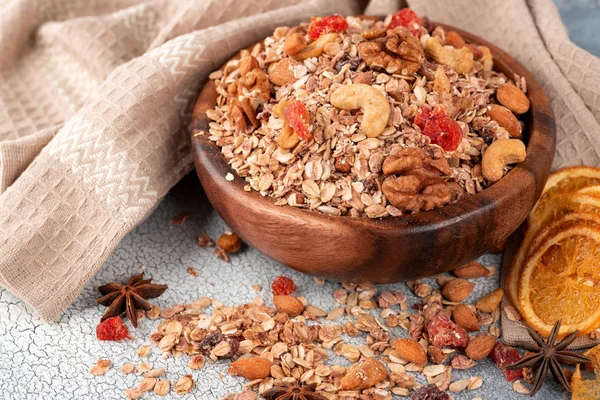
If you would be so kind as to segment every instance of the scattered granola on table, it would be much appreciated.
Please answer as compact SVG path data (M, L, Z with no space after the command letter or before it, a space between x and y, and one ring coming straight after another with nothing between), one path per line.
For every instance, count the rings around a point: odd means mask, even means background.
M292 27L281 27L250 51L242 51L241 56L210 76L215 82L218 95L216 107L206 113L211 120L209 132L200 132L216 143L231 166L247 183L244 189L273 197L276 205L286 205L314 210L331 215L363 216L377 218L429 210L454 202L467 194L476 194L500 179L516 163L524 160L526 149L521 139L523 126L517 117L530 109L524 79L515 76L515 83L503 74L492 70L493 58L489 48L465 42L459 34L439 27L433 28L410 9L404 9L382 21L369 18L330 16Z

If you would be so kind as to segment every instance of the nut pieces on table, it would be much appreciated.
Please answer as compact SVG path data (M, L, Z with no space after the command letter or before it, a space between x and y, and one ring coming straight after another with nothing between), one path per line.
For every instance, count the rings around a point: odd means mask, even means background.
M294 27L278 27L272 35L210 75L216 82L217 107L206 112L211 121L208 132L198 132L216 143L231 166L246 183L245 190L255 190L276 199L274 204L310 209L330 215L378 218L430 210L456 201L466 194L476 194L503 177L513 164L522 161L524 153L502 139L521 140L523 127L515 114L527 112L530 107L522 77L514 77L516 84L501 73L492 70L493 58L489 48L466 42L458 33L435 27L409 9L403 9L382 21L368 17L344 17L337 15L312 20ZM398 148L423 150L434 162L446 161L448 167L440 173L425 167L426 175L414 172L397 175L383 173L382 164L387 157L398 152Z

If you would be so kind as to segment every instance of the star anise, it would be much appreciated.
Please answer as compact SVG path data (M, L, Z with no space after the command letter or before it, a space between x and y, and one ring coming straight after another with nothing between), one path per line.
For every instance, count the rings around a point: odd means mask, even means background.
M98 303L108 307L101 321L111 317L117 316L124 312L137 329L137 310L142 309L146 311L152 309L152 304L145 299L159 297L168 287L167 285L151 284L152 278L143 280L144 273L132 276L126 284L119 284L115 282L111 282L97 288L104 296L96 301Z
M573 332L558 342L556 340L561 324L561 320L558 320L551 331L547 340L542 337L530 327L526 326L529 334L536 344L532 345L523 345L520 347L534 354L527 355L518 362L505 368L509 370L515 370L523 368L532 368L534 375L533 386L530 395L534 396L536 392L540 389L547 375L548 369L550 369L554 377L566 390L571 391L570 385L560 364L574 364L590 362L589 358L574 352L565 350L577 337L578 331Z
M301 386L289 384L285 384L285 386L276 386L266 391L262 396L267 400L327 400L325 397L315 392L316 384L305 385Z

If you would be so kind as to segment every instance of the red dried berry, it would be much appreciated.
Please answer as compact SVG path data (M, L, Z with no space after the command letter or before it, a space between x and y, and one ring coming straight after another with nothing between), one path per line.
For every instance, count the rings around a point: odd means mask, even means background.
M276 277L271 286L272 291L273 295L289 295L296 291L296 286L292 279L283 276Z
M411 400L449 400L450 396L446 393L442 391L434 384L428 384L430 385L425 385L416 390L411 397Z
M336 14L327 17L321 18L312 18L311 23L308 30L308 35L310 39L314 40L319 38L323 34L327 33L340 32L344 31L348 28L348 24L345 18L342 16Z
M395 13L386 29L394 29L395 27L402 26L408 29L411 33L417 37L421 37L421 31L420 29L422 25L421 19L418 16L412 9L408 8L403 8Z
M99 340L115 341L122 340L127 338L129 334L128 330L119 316L115 316L107 319L103 321L97 326L96 331L96 335Z
M429 137L432 143L438 145L447 151L454 151L459 145L462 139L462 130L459 124L447 116L443 107L437 105L432 111L425 107L421 107L418 109L413 122L421 129L422 133Z
M291 127L298 137L303 139L307 139L311 137L311 134L308 129L309 114L306 108L300 100L294 100L289 106L285 107L284 112L286 118Z
M437 315L427 324L426 329L430 340L435 347L442 347L465 348L469 342L469 336L465 330L453 322L448 317L441 315Z
M504 373L506 381L514 381L512 380L523 378L523 369L515 370L507 370L503 368L512 365L521 359L520 355L515 348L506 346L503 342L497 341L489 356Z

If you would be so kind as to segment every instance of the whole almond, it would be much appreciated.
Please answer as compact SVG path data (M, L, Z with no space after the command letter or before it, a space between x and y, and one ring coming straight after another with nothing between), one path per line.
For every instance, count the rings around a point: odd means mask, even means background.
M467 298L470 294L474 288L475 284L464 279L460 278L455 278L446 283L442 289L442 295L448 300L455 302L459 302Z
M427 363L427 355L423 347L416 341L412 339L406 338L402 338L397 340L394 346L396 352L399 357L405 360L413 363L419 366L424 367Z
M478 300L476 304L476 309L480 311L490 313L494 311L498 306L503 296L503 288L498 288L487 295Z
M269 79L274 85L282 86L295 83L297 80L294 75L293 68L297 66L301 65L301 63L291 58L287 57L274 64L270 67L269 72Z
M468 331L472 332L479 331L480 328L475 314L471 308L463 304L459 304L454 308L452 317L455 323L463 328Z
M232 372L249 380L263 379L269 376L272 363L265 358L256 356L258 357L242 358L231 363L231 368Z
M467 279L473 279L482 277L486 276L489 272L485 267L476 261L472 261L467 264L458 267L453 270L454 275L460 278Z
M283 48L283 52L287 55L294 55L298 53L302 50L307 46L307 42L305 37L303 33L296 32L286 37Z
M342 378L340 384L340 390L361 390L371 387L387 378L388 374L385 366L380 362L372 358L365 358L348 368L346 374Z
M472 360L477 361L487 357L492 350L496 342L496 338L490 335L483 334L471 339L465 350L466 355Z
M302 313L304 309L304 305L301 301L296 298L290 296L284 295L273 295L273 301L276 308L279 312L285 313L292 317L298 315Z
M518 114L522 114L528 111L530 107L530 102L529 100L523 91L513 84L509 83L505 83L499 87L496 93L496 97L501 104L510 110Z
M251 55L247 55L243 57L242 57L239 62L238 67L240 70L240 76L244 76L248 73L256 68L259 68L259 63L257 59Z
M487 106L486 113L490 118L498 123L498 125L506 129L509 133L512 138L522 138L522 128L518 120L514 114L507 108L500 105L495 104L491 104Z

